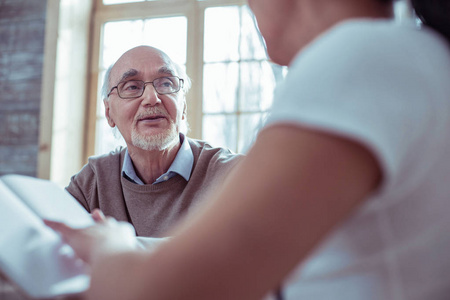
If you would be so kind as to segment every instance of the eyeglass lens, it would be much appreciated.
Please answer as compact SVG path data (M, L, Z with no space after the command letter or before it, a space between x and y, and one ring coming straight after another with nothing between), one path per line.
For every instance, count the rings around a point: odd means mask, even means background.
M173 93L179 91L180 87L180 79L177 77L162 77L156 79L152 82L145 82L137 80L132 80L123 82L118 85L118 91L120 97L128 98L139 97L143 94L146 84L152 84L154 87L157 93L162 94L166 94Z

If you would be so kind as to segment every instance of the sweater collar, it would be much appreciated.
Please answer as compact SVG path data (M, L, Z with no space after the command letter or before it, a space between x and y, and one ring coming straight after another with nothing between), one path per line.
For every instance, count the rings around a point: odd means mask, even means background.
M193 153L187 138L180 132L180 140L182 144L173 162L169 168L166 173L162 174L153 184L155 184L166 181L171 178L177 175L177 174L183 177L187 181L189 181L193 167L194 159ZM137 184L144 185L143 181L138 177L136 173L130 156L127 148L126 151L122 167L122 176L131 181Z

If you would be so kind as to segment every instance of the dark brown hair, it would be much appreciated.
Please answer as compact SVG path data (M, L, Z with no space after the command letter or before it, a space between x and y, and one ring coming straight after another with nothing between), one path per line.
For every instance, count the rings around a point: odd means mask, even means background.
M445 36L450 40L450 0L411 0L411 2L417 15L424 24L436 30L441 33Z
M450 41L450 0L411 0L411 3L414 9L417 16L425 25L430 27L439 32L443 35ZM391 3L395 0L377 0L385 3Z

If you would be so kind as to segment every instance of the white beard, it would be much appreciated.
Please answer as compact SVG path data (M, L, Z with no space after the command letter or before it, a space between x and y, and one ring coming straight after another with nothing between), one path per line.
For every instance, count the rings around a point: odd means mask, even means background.
M173 144L178 137L178 133L175 124L171 122L170 126L171 127L164 132L153 135L143 135L138 132L134 127L131 134L131 141L133 145L144 150L151 151L161 151L166 149Z

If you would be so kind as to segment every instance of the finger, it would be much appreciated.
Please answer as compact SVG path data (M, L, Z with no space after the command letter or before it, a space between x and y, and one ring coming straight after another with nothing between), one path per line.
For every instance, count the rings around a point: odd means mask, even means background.
M61 222L54 221L48 220L43 220L46 225L56 231L60 233L65 237L69 237L74 231L74 229Z
M100 209L94 209L91 215L92 215L92 217L96 223L102 222L105 221L105 217L103 213Z
M55 221L44 219L43 221L45 225L46 225L56 231L60 231L58 230L62 227L63 223Z

